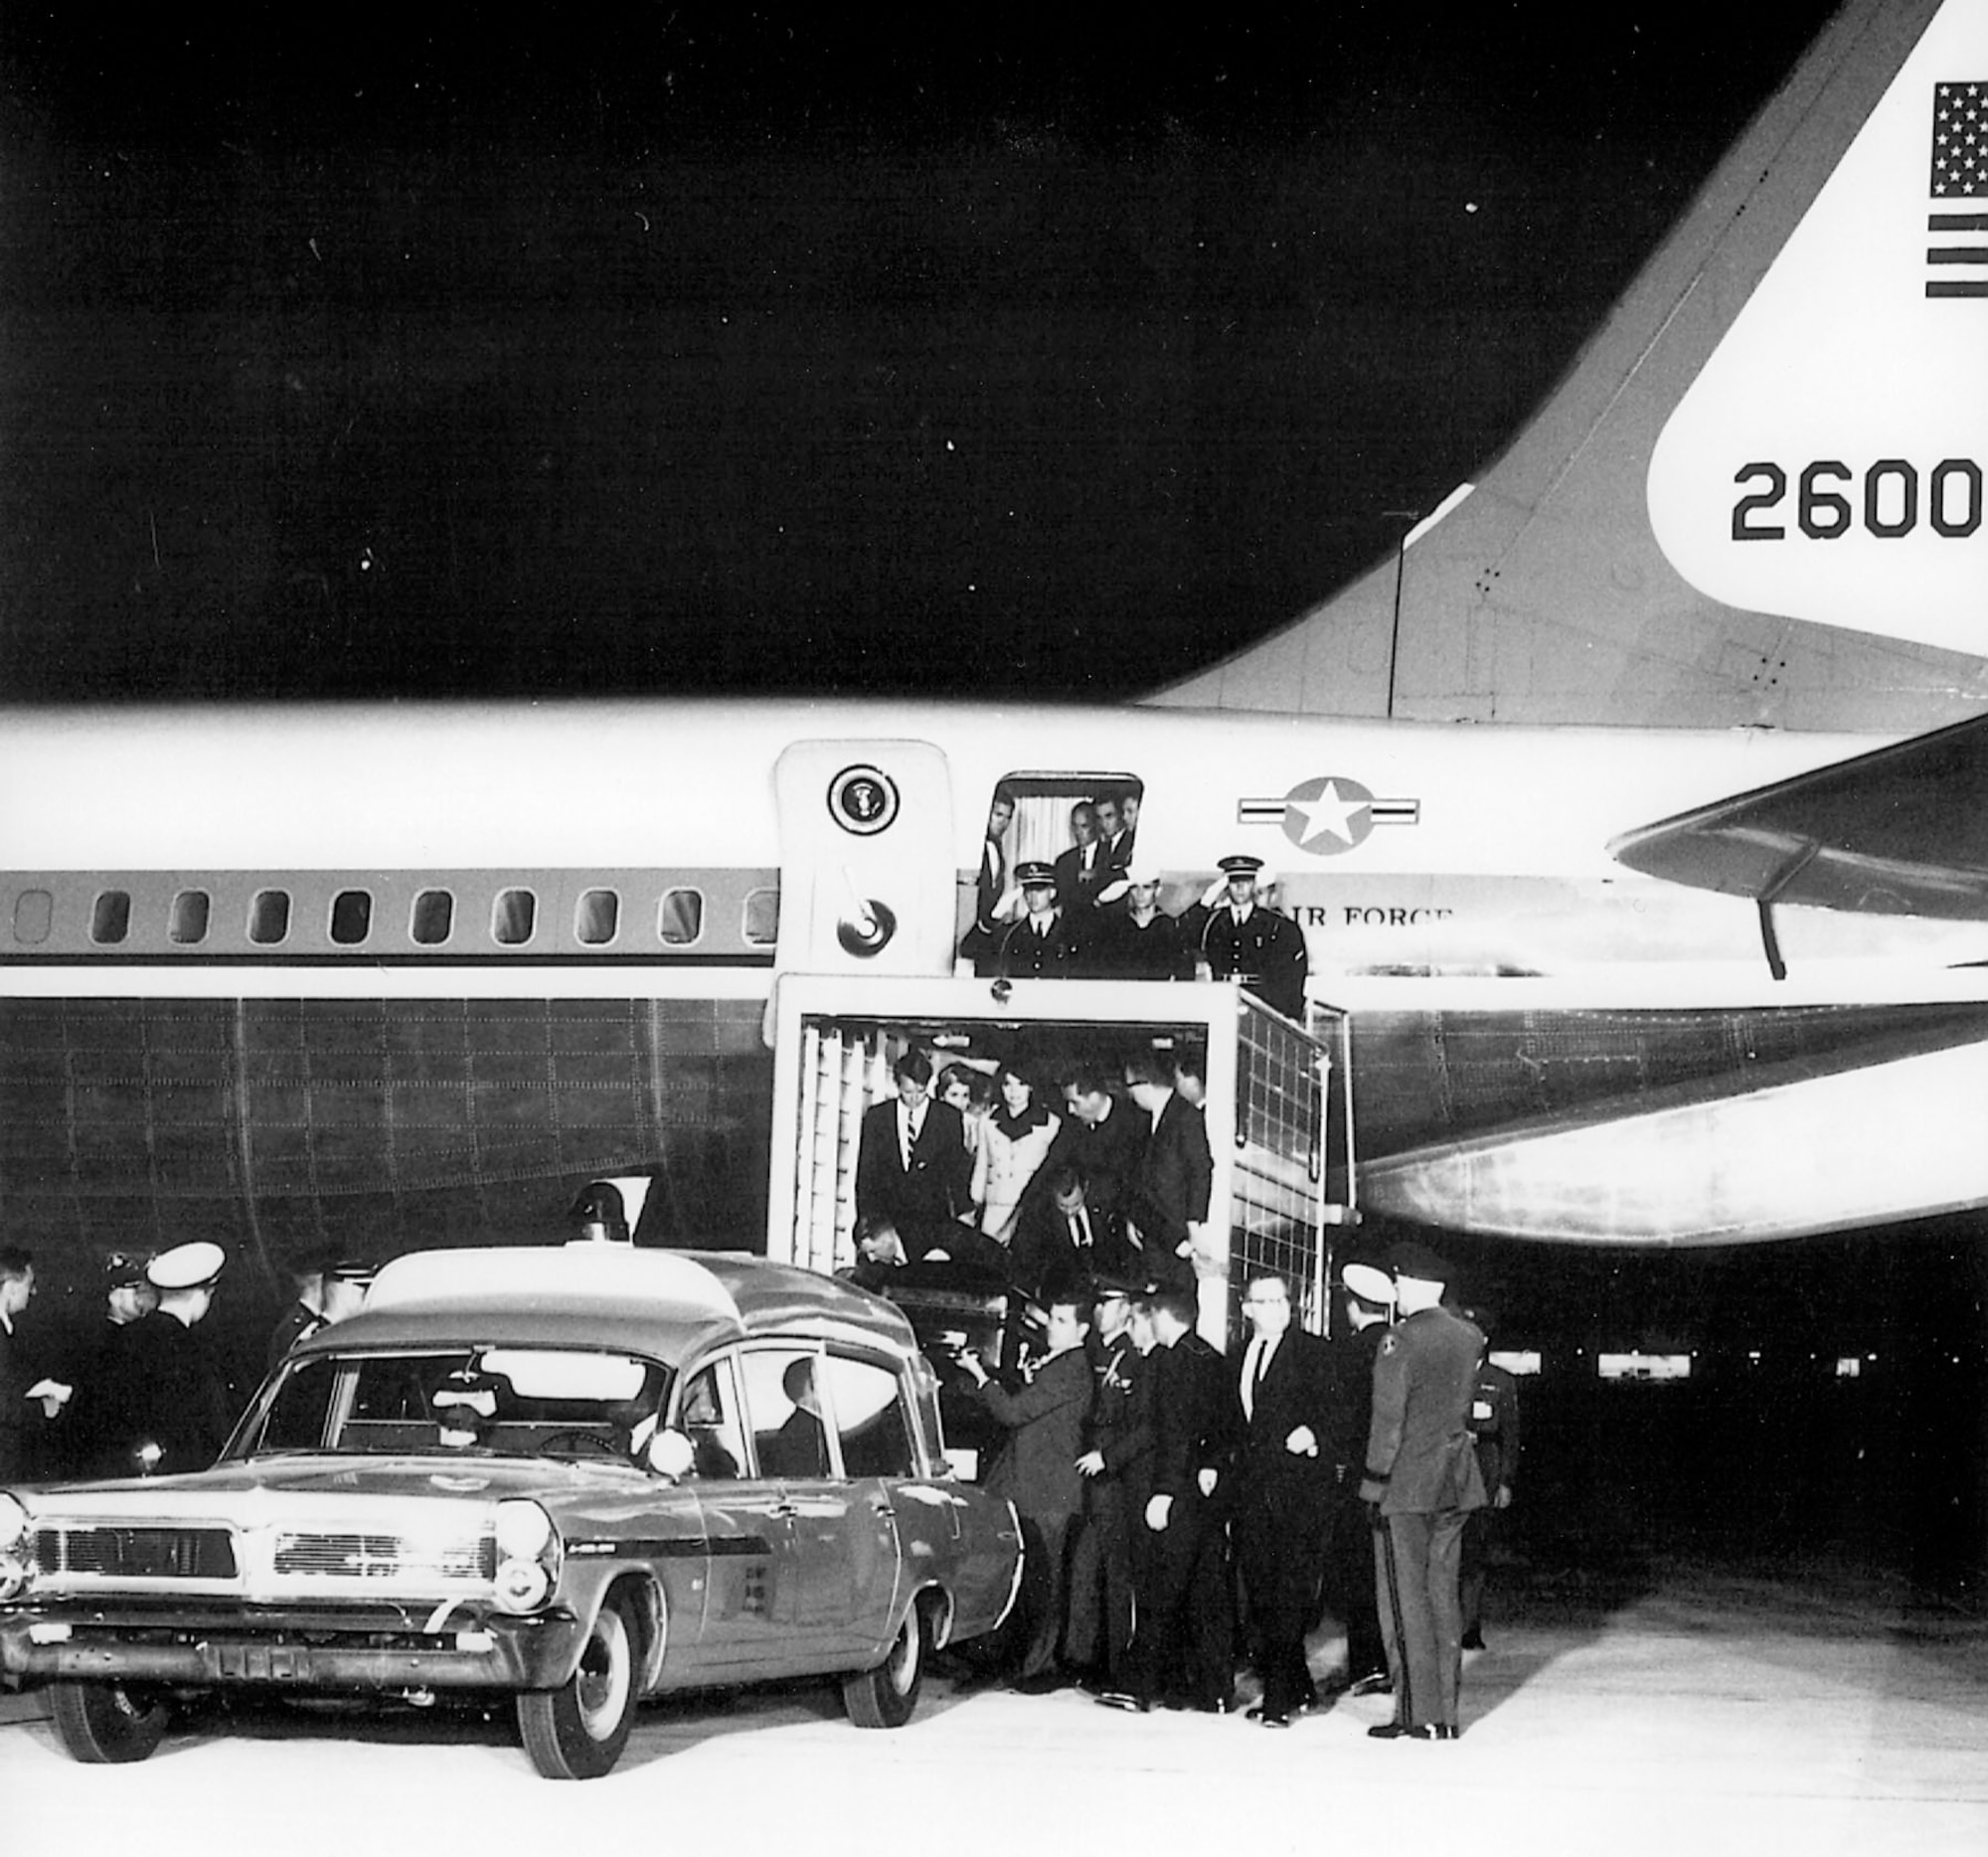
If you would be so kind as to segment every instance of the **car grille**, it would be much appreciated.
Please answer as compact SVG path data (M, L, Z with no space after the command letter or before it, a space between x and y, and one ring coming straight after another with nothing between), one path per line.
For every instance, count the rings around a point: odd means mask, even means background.
M412 1541L398 1535L359 1533L282 1533L276 1537L272 1570L279 1575L332 1577L344 1579L430 1578L446 1581L490 1581L496 1574L496 1547L490 1536L472 1535L445 1542Z
M112 1578L163 1578L226 1580L236 1577L237 1563L230 1531L219 1528L130 1527L114 1528L42 1529L36 1534L36 1559L44 1572Z

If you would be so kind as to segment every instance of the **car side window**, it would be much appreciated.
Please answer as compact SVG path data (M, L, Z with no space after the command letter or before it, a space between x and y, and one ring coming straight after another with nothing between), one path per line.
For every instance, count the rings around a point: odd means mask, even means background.
M822 1364L846 1475L851 1477L910 1476L916 1472L911 1434L899 1373L875 1362L831 1354Z
M822 1478L832 1474L817 1379L822 1357L814 1350L774 1347L745 1351L740 1357L760 1475L769 1477Z
M721 1357L701 1369L686 1385L678 1420L693 1448L693 1474L701 1479L726 1480L742 1477L747 1457L731 1357Z

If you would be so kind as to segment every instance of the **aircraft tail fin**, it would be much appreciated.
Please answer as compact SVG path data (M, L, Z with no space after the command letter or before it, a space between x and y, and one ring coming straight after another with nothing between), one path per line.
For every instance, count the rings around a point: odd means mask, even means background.
M1905 733L1960 719L1988 702L1982 619L1988 600L1988 529L1982 522L1988 427L1988 0L1857 0L1834 20L1748 128L1530 423L1508 449L1377 567L1275 636L1148 699L1166 706L1537 724L1737 725Z

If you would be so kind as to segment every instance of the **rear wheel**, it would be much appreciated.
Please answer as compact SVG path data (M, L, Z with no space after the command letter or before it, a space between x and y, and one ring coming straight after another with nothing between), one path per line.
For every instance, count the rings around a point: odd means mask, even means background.
M894 1728L902 1726L911 1717L920 1691L929 1632L922 1607L912 1603L883 1663L874 1669L843 1678L843 1693L846 1710L853 1723L860 1728Z
M617 1763L630 1733L636 1702L636 1634L626 1600L611 1594L602 1605L589 1632L574 1674L556 1691L521 1693L515 1702L523 1743L538 1773L550 1778L582 1779L604 1775Z
M91 1764L119 1764L143 1761L157 1749L169 1722L168 1704L148 1690L107 1681L60 1680L52 1686L52 1708L58 1735L66 1751L77 1761Z

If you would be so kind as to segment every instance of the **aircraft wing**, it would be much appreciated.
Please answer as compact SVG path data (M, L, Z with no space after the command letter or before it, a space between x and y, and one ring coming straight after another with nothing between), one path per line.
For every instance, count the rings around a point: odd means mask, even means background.
M1772 903L1789 903L1855 912L1915 915L1960 920L1988 920L1988 715L1626 832L1607 847L1616 859L1633 870L1680 884Z

